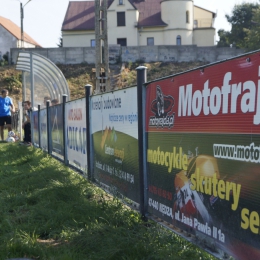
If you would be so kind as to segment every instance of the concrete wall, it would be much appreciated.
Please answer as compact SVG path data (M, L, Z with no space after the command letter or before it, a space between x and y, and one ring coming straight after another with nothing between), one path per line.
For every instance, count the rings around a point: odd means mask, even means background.
M210 47L197 47L196 45L178 46L151 46L129 47L122 47L118 45L109 45L109 60L110 64L115 64L118 62L153 62L161 61L162 62L184 62L195 61L214 62L233 57L244 53L244 50L232 48L217 48L216 46ZM78 64L82 63L95 64L95 47L69 47L67 48L46 48L38 49L32 48L26 50L46 57L56 64ZM16 48L11 48L10 63L15 64L20 50Z
M122 47L122 51L121 58L122 62L133 62L138 61L147 62L154 62L158 61L165 62L184 62L195 61L214 62L233 57L244 53L244 51L240 49L230 48L217 48L216 46L212 47L197 47L196 45L188 46L161 46L133 47Z

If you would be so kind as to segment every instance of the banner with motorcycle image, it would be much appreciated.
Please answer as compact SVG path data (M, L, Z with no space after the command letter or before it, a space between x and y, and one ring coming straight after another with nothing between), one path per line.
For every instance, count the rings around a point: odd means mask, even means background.
M237 259L260 259L260 181L260 57L258 52L208 66L202 69L197 69L150 83L147 87L146 110L147 154L148 188L148 212L179 228L197 236Z
M113 92L94 96L91 99L91 129L93 141L94 155L94 177L101 183L107 185L112 192L121 196L126 197L135 202L139 203L139 190L138 155L138 133L137 96L137 91L136 87L133 87L119 90Z

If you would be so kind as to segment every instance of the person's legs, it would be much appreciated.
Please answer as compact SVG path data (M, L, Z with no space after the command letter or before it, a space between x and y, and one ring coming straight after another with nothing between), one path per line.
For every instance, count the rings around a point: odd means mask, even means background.
M3 142L4 138L4 126L0 126L0 133L1 139Z
M25 123L24 128L24 142L31 142L31 126L30 122L26 122L28 123Z
M6 126L8 130L8 132L12 131L12 123L11 119L12 121L11 116L6 116L5 118Z
M6 125L6 126L8 130L8 132L12 131L12 125Z

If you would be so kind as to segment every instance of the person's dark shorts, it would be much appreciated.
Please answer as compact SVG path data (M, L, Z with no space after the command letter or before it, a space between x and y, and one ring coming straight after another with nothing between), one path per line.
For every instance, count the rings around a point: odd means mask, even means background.
M0 126L4 126L5 124L10 125L11 125L11 116L2 116L4 117L0 117Z

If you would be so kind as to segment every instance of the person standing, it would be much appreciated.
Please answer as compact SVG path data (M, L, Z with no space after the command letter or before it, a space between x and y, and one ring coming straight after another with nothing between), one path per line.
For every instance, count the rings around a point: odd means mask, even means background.
M23 106L24 104L24 115L26 119L22 126L24 130L24 137L23 142L19 143L22 145L30 146L31 144L31 124L30 119L32 110L31 107L31 102L29 101L24 101Z
M1 92L2 96L0 98L0 134L2 142L4 139L4 129L5 123L8 130L8 132L12 131L12 124L11 113L13 113L15 112L15 108L12 100L8 95L8 90L4 89L3 88Z

